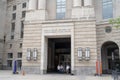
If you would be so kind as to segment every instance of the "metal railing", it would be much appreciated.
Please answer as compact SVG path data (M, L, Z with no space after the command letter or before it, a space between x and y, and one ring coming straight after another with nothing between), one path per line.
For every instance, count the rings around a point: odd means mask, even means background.
M120 75L119 77L120 72L116 71L118 70L113 70L112 72L112 76L113 80L120 80Z

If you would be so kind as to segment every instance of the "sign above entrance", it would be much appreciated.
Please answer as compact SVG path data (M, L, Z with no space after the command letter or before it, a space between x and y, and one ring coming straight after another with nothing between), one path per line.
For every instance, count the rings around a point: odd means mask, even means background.
M71 29L52 29L50 30L44 30L45 33L56 33L67 32L71 32Z
M49 34L47 35L51 34L55 35L54 34L56 35L57 33L58 35L61 34L71 34L72 30L72 28L70 27L58 27L54 28L55 27L51 28L45 28L41 31L43 31L43 34Z

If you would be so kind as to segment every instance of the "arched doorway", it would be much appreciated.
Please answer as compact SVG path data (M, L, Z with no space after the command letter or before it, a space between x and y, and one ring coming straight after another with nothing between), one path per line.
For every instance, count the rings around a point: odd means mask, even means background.
M108 74L111 73L113 69L115 69L117 65L117 67L119 67L119 69L120 69L119 48L118 45L115 42L109 41L104 43L104 44L102 45L102 48L101 47L102 71L103 71L103 74ZM120 70L119 71L120 71Z

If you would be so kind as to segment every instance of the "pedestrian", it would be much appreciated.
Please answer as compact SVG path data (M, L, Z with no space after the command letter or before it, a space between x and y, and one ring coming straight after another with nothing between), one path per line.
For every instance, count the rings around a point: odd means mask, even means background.
M67 63L66 68L66 72L67 74L70 73L70 67Z
M58 63L57 70L59 73L60 71L60 65Z
M60 72L63 73L64 72L64 68L62 64L60 66Z

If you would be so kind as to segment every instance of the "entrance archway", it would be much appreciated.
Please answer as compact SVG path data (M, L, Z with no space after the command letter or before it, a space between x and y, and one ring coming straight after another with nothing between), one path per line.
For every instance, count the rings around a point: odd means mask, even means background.
M103 74L108 74L112 72L112 70L116 68L116 66L118 66L120 70L120 64L119 53L119 49L118 45L114 42L110 41L107 42L106 42L102 45L101 52L102 66L102 70Z
M60 65L64 66L63 67L63 71L61 72L66 73L66 67L67 65L71 66L71 39L69 38L48 38L48 52L47 57L48 55L47 60L48 58L47 65L47 72L50 73L59 73L58 69L57 71L57 66Z

